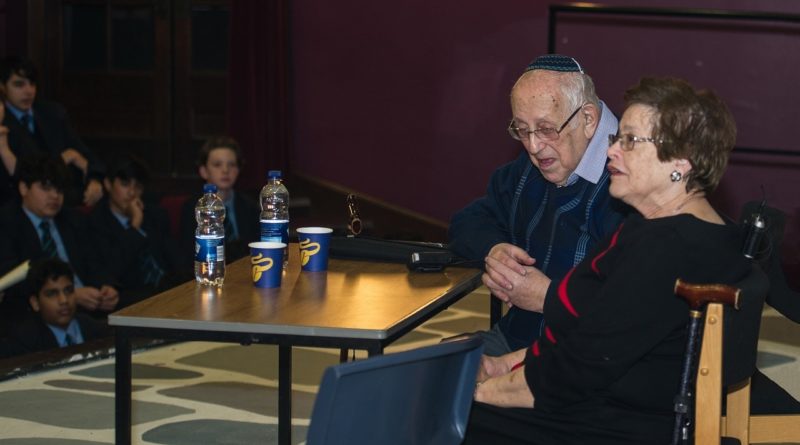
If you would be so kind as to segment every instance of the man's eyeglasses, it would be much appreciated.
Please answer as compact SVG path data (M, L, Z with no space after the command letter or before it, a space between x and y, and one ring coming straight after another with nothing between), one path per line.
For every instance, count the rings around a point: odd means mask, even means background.
M507 130L511 137L520 141L525 142L530 140L530 134L533 133L538 139L552 141L558 139L560 134L574 117L586 104L584 103L576 109L570 115L562 125L556 129L552 127L542 127L535 130L531 130L527 128L522 128L515 126L515 121L511 121Z
M633 150L636 142L644 142L661 143L664 141L648 137L640 137L630 134L623 134L619 135L615 134L609 134L608 137L609 147L620 141L621 148L625 151L629 151Z

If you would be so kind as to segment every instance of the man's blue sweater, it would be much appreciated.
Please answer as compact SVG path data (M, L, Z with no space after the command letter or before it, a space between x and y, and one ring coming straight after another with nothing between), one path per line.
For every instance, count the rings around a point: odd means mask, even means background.
M482 262L493 246L499 243L510 243L526 250L536 261L535 266L555 282L559 281L569 270L586 256L588 250L615 229L623 219L625 205L608 195L609 173L605 171L596 185L580 177L573 185L559 187L546 180L532 164L524 151L516 160L498 169L491 178L486 196L475 201L454 216L449 227L449 247L455 253L465 258ZM542 314L513 307L498 323L512 351L530 346L540 334Z

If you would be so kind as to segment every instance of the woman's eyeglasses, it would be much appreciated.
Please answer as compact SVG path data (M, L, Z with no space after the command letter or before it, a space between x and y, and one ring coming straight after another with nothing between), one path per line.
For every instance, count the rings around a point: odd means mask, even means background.
M640 137L630 134L623 134L619 135L615 134L609 134L608 139L609 147L620 141L621 148L625 151L629 151L633 150L636 142L650 142L659 144L663 142L662 140L658 140L654 138L646 137Z

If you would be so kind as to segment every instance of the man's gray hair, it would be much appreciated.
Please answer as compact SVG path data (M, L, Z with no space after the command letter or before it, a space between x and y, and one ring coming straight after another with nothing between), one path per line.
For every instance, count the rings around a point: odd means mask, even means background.
M511 95L523 78L537 72L542 73L546 73L552 76L557 76L561 94L566 102L564 119L573 111L583 104L593 104L600 111L600 102L595 90L594 82L589 75L579 72L561 72L550 70L530 70L523 73L517 81L512 89ZM579 123L577 119L570 123L570 128L574 128Z
M583 104L591 104L600 109L600 104L596 93L594 84L590 76L586 74L578 72L569 72L567 73L557 73L560 78L561 89L562 93L568 104L568 113L577 108Z

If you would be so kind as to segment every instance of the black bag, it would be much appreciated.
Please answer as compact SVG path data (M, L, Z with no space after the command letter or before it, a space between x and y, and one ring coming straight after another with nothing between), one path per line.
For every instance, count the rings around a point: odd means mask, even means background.
M330 256L336 258L359 260L377 260L381 261L407 264L410 270L419 271L438 271L449 265L458 265L465 264L465 260L451 253L445 244L439 243L389 240L350 236L342 237L335 237L331 238L330 249Z

